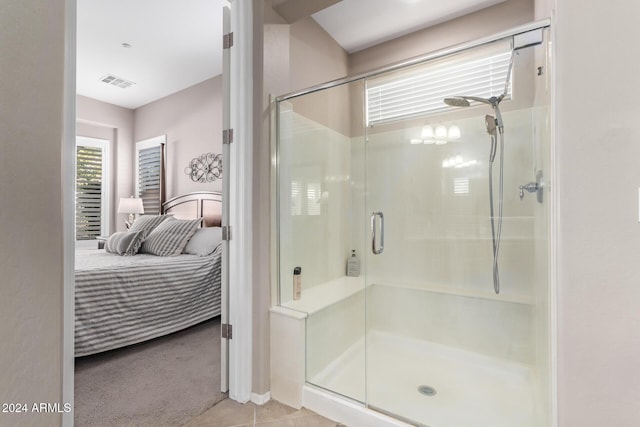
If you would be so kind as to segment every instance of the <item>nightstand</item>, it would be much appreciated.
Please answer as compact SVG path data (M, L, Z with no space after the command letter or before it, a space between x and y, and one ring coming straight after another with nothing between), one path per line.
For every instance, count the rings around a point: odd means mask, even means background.
M98 249L104 249L105 244L108 239L108 236L97 236L96 239L98 243Z

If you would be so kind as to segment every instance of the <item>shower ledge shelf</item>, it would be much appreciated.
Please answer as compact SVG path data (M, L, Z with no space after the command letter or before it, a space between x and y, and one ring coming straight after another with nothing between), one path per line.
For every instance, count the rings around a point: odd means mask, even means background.
M282 306L291 309L309 314L312 314L347 298L363 290L365 286L365 282L363 277L350 277L344 276L302 291L301 299L282 304Z
M365 289L365 282L364 277L342 277L313 287L302 291L301 300L293 301L282 304L283 307L310 315L348 298ZM508 294L504 293L497 295L492 292L483 292L459 288L453 288L421 283L417 284L397 283L392 284L372 277L370 286L375 285L435 293L470 298L489 300L499 302L528 305L533 305L532 298L526 295Z

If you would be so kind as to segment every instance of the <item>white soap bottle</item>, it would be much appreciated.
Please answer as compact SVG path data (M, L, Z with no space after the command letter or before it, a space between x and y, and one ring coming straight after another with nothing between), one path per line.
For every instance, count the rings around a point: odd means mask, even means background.
M355 277L359 276L360 272L360 262L359 260L356 256L355 250L352 250L352 252L351 257L348 258L347 265L347 276Z

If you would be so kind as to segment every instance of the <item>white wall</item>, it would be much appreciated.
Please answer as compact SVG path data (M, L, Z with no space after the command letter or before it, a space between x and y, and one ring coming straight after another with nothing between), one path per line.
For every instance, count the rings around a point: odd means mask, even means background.
M605 2L563 0L557 1L556 42L556 127L558 221L558 382L560 427L637 426L640 421L640 308L640 225L638 221L638 188L640 184L640 79L637 49L639 41L640 3L618 0Z
M487 108L472 108L475 117L454 120L455 113L440 117L428 116L395 124L379 125L369 129L367 148L367 212L382 210L385 217L385 251L378 256L369 257L371 251L367 250L367 273L370 283L468 292L482 296L493 296L491 269L493 259L489 207L489 191L488 184L490 139L486 132L483 115L492 111ZM503 111L505 126L504 173L504 215L500 256L501 298L527 300L533 296L533 231L535 195L528 195L520 201L517 187L534 179L531 108L507 112L508 100ZM461 139L441 145L409 144L410 138L418 138L424 123L460 126ZM473 160L478 163L462 168L443 168L442 161L460 155L465 162ZM499 164L498 157L493 167L494 181L494 203L497 208ZM465 180L468 185L468 193L459 194L454 193L454 183Z
M48 1L45 7L41 1L25 0L5 0L0 5L0 28L2 32L0 47L0 221L1 250L0 255L0 403L23 402L31 405L36 402L62 403L63 273L62 163L63 159L63 91L65 1L59 0ZM57 413L0 414L0 426L60 426L62 417Z
M167 138L166 152L167 156L167 184L166 195L167 199L183 194L195 191L222 191L222 180L203 183L193 181L183 172L192 159L206 153L222 154L222 76L220 75L138 108L134 112L134 128L133 132L134 148L136 142L166 134Z

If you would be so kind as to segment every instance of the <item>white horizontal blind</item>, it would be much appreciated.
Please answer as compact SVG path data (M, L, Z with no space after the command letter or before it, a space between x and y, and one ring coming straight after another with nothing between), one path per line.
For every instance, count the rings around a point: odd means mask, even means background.
M76 226L76 247L90 248L95 242L96 237L109 234L110 206L109 200L110 194L108 170L109 166L109 141L100 139L76 136Z
M102 234L103 202L103 148L97 147L78 145L76 148L76 240L92 240Z
M369 80L367 84L367 126L432 113L455 109L443 103L444 98L461 95L488 98L501 95L504 91L511 57L511 46L506 42L487 48L479 48L431 63L424 64L402 71ZM511 93L511 79L508 92Z
M138 150L138 196L143 200L144 214L154 214L156 215L161 213L162 169L162 144Z

